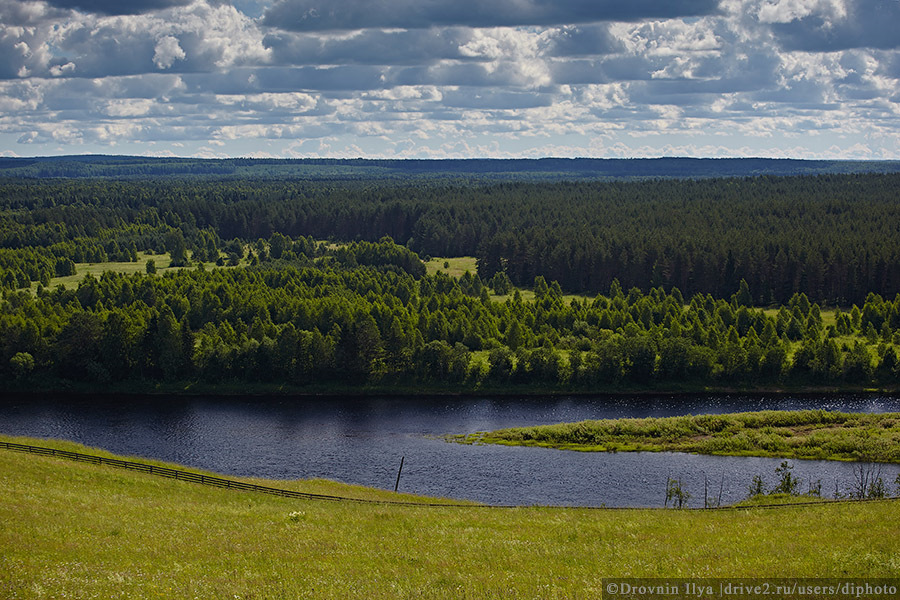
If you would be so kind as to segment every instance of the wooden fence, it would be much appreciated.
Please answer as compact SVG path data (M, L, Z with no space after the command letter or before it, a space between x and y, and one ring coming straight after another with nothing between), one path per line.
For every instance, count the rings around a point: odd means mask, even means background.
M230 489L258 492L289 498L363 503L368 504L386 504L412 506L474 508L526 508L522 506L510 505L463 504L364 499L309 493L266 486L230 479L196 473L184 470L158 466L140 462L124 460L80 453L58 449L0 441L0 449L5 449L61 458L101 465L107 465L198 484ZM828 504L839 504L851 502L900 501L900 497L875 499L850 499L830 500L826 499L774 504L765 504L741 506L728 506L705 508L688 508L682 510L736 510L771 509ZM626 507L579 507L571 506L566 508L613 510L642 510Z
M241 481L138 462L92 455L52 448L0 441L0 448L11 450L61 458L100 465L105 465L132 470L168 478L215 487L265 493L290 498L314 500L343 501L376 504L396 504L422 506L447 506L447 504L364 499L309 493L254 484Z

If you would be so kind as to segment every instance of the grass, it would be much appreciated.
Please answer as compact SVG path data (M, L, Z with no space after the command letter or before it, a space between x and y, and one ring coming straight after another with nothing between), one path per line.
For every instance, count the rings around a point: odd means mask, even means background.
M412 503L419 502L450 504L477 504L472 502L441 498L427 497L401 493L396 493L369 487L346 484L324 479L294 480L271 480L259 478L232 476L230 475L225 478L255 484L313 494L336 496L350 499L371 501L406 502ZM56 449L104 457L136 461L157 466L187 470L194 473L222 477L219 473L142 457L123 456L112 453L101 448L90 447L66 440L43 439L15 436L0 435L0 441L5 441Z
M604 510L557 508L411 507L283 499L260 494L210 488L133 472L2 450L0 454L0 596L7 598L326 598L598 598L603 577L691 576L696 577L893 577L900 568L900 527L894 502L832 503L811 506L728 511Z
M477 261L476 257L464 256L466 257L433 258L425 263L426 271L429 275L433 275L438 272L442 272L452 277L459 278L467 271L474 276L477 272Z
M570 304L572 300L587 301L593 301L595 296L582 295L576 294L563 294L562 299L565 304ZM534 291L530 289L521 289L520 287L519 291L523 301L526 302L530 302L534 301L535 297ZM491 294L490 298L494 301L503 302L513 298L513 294L501 295Z
M486 443L545 447L584 451L673 451L720 455L756 456L807 459L858 460L900 463L900 413L872 414L857 414L810 410L806 411L766 411L729 414L637 419L633 418L598 420L542 426L506 429L451 438L466 443Z
M75 263L76 271L75 275L51 278L48 288L52 289L60 285L70 289L75 289L88 273L98 279L104 272L114 272L123 274L146 273L146 260L154 260L158 276L167 271L177 271L185 268L196 269L198 263L192 263L187 267L171 267L171 258L168 253L158 254L147 254L143 252L137 252L137 262ZM213 262L205 262L203 266L207 269L221 268ZM38 282L32 282L31 290L36 291ZM243 265L247 261L242 261Z
M432 275L438 272L442 272L452 277L459 278L467 271L473 275L477 274L477 257L437 257L425 262L427 274ZM593 300L595 296L590 296L575 294L565 294L562 299L567 305L574 299L581 300ZM520 288L519 291L523 301L530 302L534 300L534 290ZM491 293L490 300L498 302L503 302L512 298L514 294L499 295Z

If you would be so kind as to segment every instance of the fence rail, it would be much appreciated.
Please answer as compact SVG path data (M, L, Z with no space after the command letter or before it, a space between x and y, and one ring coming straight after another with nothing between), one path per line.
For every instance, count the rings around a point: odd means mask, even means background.
M198 484L222 488L265 493L288 498L381 504L392 504L422 506L448 506L447 504L365 499L302 492L260 485L237 480L201 474L188 471L133 461L124 460L57 449L10 442L0 441L0 447L10 450L55 457L101 465L107 465Z
M365 499L303 492L261 485L145 463L86 454L52 448L10 442L0 441L0 449L4 449L61 458L100 465L107 465L198 484L222 488L258 492L289 498L371 504L427 507L486 508L527 508L517 505L466 504ZM900 501L900 497L874 499L852 499L805 501L789 503L730 506L703 508L689 508L685 510L742 510L796 507L854 502ZM629 507L612 507L568 506L559 508L613 510L635 510Z

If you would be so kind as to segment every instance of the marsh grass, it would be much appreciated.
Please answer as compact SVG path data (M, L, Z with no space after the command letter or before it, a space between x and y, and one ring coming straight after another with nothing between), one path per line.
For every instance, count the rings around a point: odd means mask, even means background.
M673 451L720 455L736 455L808 459L855 460L873 462L900 462L900 413L877 414L832 412L821 410L802 411L768 411L658 418L598 420L520 428L513 428L454 437L455 442L534 446L584 451Z
M611 576L849 576L892 577L900 567L900 531L895 502L886 501L730 511L602 510L555 508L417 507L284 499L261 494L211 488L108 467L0 450L0 597L7 598L392 598L599 598L601 578Z

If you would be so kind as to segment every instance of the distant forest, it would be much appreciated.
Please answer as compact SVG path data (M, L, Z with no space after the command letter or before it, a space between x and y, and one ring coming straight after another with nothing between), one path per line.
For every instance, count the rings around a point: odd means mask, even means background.
M270 180L212 181L169 179L128 181L114 180L3 180L0 189L0 284L8 288L66 273L68 263L129 259L142 249L164 251L168 234L175 233L200 256L215 256L228 241L268 240L274 233L340 241L392 239L423 256L476 256L483 281L502 271L517 286L531 286L538 275L557 282L566 292L594 294L608 290L615 278L625 287L678 289L688 297L701 292L722 298L734 292L742 279L748 282L755 305L782 304L799 292L817 303L847 306L864 302L869 292L890 296L900 290L900 174L854 174L726 179L456 184L439 180L413 183L274 181Z
M208 159L86 155L53 157L11 158L0 157L0 177L61 178L114 178L181 177L212 179L256 179L265 178L320 181L359 180L448 179L473 181L540 181L661 178L697 178L806 175L852 173L900 173L900 161L858 161L739 158L714 159L708 158L599 159L580 158L396 160L382 159L253 159L246 158Z
M17 387L52 377L91 383L188 381L336 385L532 386L542 389L595 389L611 386L683 385L896 385L900 380L897 352L900 341L900 173L832 174L821 175L598 181L466 181L445 177L345 180L174 177L108 178L5 178L0 182L0 381ZM477 271L454 278L443 273L427 274L422 258L476 256ZM81 275L82 264L134 263L124 272Z

